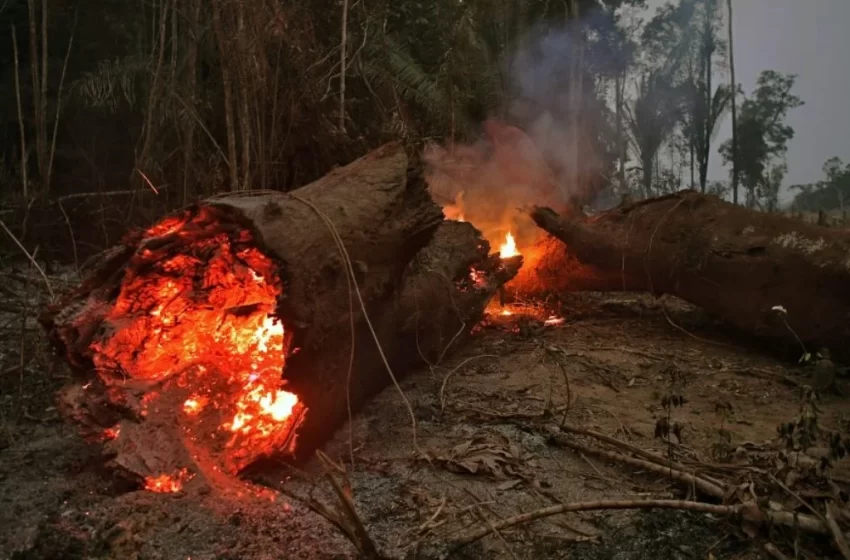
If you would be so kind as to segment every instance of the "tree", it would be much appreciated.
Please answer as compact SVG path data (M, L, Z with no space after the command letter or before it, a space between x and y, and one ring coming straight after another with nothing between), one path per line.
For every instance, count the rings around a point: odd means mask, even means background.
M706 192L707 174L712 144L722 117L728 107L731 96L731 89L721 85L712 90L712 79L716 63L715 55L722 52L726 45L719 39L721 15L717 0L702 0L702 5L698 13L701 20L698 24L697 72L691 84L690 101L688 105L691 140L699 167L699 179L701 192Z
M638 85L636 97L628 114L629 129L634 149L640 162L643 193L647 198L654 194L652 186L658 152L680 121L682 114L682 97L679 87L674 84L669 69L651 71L643 76Z
M795 197L792 203L792 210L797 211L830 211L837 210L844 214L846 201L850 201L850 164L845 164L839 157L832 157L826 161L822 168L825 178L817 183L791 186L790 189L800 191Z
M779 171L775 169L768 173L771 162L778 160L782 161L787 150L787 143L794 135L794 129L783 122L789 111L804 104L792 91L797 75L784 75L772 70L762 72L758 79L757 87L752 96L744 101L735 132L737 143L737 158L733 160L733 154L731 141L724 142L720 149L724 161L733 165L733 169L737 169L747 193L747 206L751 208L757 205L758 198L762 195L767 196L776 176Z
M730 88L731 98L732 130L731 146L730 148L732 164L732 183L733 203L738 204L738 180L739 180L737 163L738 161L737 126L737 104L738 88L735 76L734 54L733 31L733 17L732 0L727 0L728 37L729 45Z

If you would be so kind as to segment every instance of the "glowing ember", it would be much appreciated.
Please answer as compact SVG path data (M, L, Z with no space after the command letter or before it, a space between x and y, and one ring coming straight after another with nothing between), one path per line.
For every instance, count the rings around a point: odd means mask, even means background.
M487 280L485 274L475 268L471 268L469 273L469 277L473 284L477 288L483 288L486 284Z
M500 258L508 258L513 257L519 255L514 237L511 232L508 232L505 237L505 241L500 247L499 254Z
M120 433L120 426L116 426L109 428L105 429L102 435L103 441L113 440L113 439L117 438Z
M563 324L564 320L565 319L561 317L551 316L544 321L544 325L547 326L554 326L558 325Z
M106 318L111 335L92 344L95 366L107 382L128 379L163 388L156 393L149 392L142 398L143 414L168 414L171 409L191 439L207 441L222 457L229 470L237 470L259 457L291 445L291 433L303 409L295 395L283 389L281 379L287 347L284 324L274 316L282 286L274 263L254 246L250 232L222 225L214 210L204 207L192 215L164 220L149 230L126 274L116 301ZM147 487L170 488L164 475L147 482ZM169 394L176 394L180 400L172 404Z
M155 477L151 476L145 479L145 489L153 492L164 493L175 493L181 491L184 483L191 479L187 469L183 468L173 475L163 474Z
M183 407L185 413L191 415L196 414L202 410L206 403L206 399L204 399L200 398L190 398L185 400Z
M509 316L513 315L513 312L507 309L503 309L500 313L500 315L505 316Z

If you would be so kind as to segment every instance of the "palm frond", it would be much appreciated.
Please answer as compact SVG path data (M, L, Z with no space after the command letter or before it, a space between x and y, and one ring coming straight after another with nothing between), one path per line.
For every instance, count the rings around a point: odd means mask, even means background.
M125 102L131 107L136 107L139 97L139 91L140 83L146 79L150 71L150 60L145 57L135 55L117 59L100 61L95 70L85 73L70 85L71 94L83 102L86 106L98 108L113 112L117 109L120 104Z

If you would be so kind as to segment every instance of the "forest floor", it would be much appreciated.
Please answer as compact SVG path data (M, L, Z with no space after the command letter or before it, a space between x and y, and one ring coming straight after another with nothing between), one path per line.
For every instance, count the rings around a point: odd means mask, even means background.
M665 310L648 296L583 294L571 297L565 305L562 325L545 327L516 315L493 321L446 363L414 372L400 384L415 413L419 454L414 450L409 412L394 387L385 390L323 449L332 458L345 461L354 501L365 528L381 553L392 558L487 558L654 559L761 558L768 538L793 555L794 532L769 531L749 538L737 520L679 510L595 511L558 515L493 531L498 520L560 503L610 499L691 498L690 492L665 477L563 447L550 435L562 422L601 433L701 469L727 481L746 482L753 455L775 452L778 425L796 421L800 407L799 383L805 383L810 369L778 360L763 350L745 346L693 308L675 300ZM157 494L134 489L102 467L97 446L87 445L58 417L52 398L69 373L50 358L40 330L28 309L6 304L0 312L0 558L63 559L89 558L194 559L355 558L358 552L340 530L309 505L315 499L334 511L338 503L318 461L298 471L284 465L269 467L234 493ZM849 432L850 412L846 397L828 392L820 398L818 422L825 429ZM654 437L661 418L681 426L680 441ZM464 547L456 546L458 537L485 526L492 534ZM24 273L2 279L5 291L24 282ZM671 409L662 404L679 395L688 401ZM833 471L848 478L846 460ZM794 497L778 496L783 504Z

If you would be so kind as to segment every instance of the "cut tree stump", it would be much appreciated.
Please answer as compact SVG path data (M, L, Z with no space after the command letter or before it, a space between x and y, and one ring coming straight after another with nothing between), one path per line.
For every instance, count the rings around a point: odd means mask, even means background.
M536 224L563 243L558 247L544 241L540 266L515 280L524 292L551 290L626 291L673 295L699 306L737 328L768 340L799 347L801 341L811 353L823 346L845 359L850 358L850 231L818 227L777 214L758 212L689 190L614 209L589 218L564 218L547 208L536 208L530 213Z
M376 392L392 383L387 366L399 377L416 365L436 362L460 344L480 318L490 297L517 272L521 259L499 260L471 224L444 221L440 208L431 200L418 167L398 144L389 144L293 193L234 194L210 199L143 232L130 233L123 244L109 252L80 288L41 318L60 354L78 371L78 380L63 391L59 401L62 414L87 428L88 436L106 439L105 450L114 456L114 464L158 490L178 477L182 483L200 472L209 482L224 472L235 473L274 455L305 459L346 421L349 409L356 411ZM297 403L272 437L265 434L268 424L242 425L259 410L228 402L234 381L210 382L210 374L235 363L254 370L240 373L250 383L274 366L273 381L284 379L282 389L297 396ZM263 326L250 341L228 334L248 357L230 356L217 345L222 329L254 322ZM250 397L270 410L284 401L258 393ZM284 323L280 332L262 319L271 313ZM354 287L335 236L345 249L356 283ZM140 368L149 357L162 365L151 372ZM170 309L178 299L185 308L181 316ZM187 326L190 317L207 318L196 327ZM214 331L198 344L202 329ZM262 419L278 418L271 411Z

